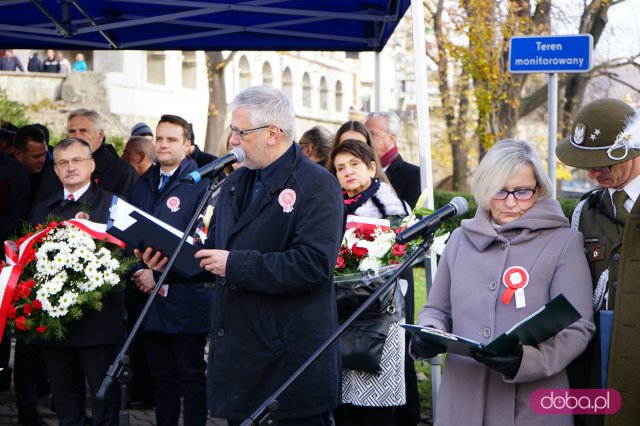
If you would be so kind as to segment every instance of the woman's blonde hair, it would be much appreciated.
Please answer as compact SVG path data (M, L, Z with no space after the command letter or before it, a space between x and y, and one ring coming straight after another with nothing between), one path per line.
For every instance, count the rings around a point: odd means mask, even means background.
M537 193L540 200L550 198L552 191L552 184L540 159L534 149L528 142L522 140L507 139L497 142L484 156L474 174L471 184L471 188L477 205L488 210L492 198L498 191L502 190L511 176L523 166L530 166L534 173L538 187Z

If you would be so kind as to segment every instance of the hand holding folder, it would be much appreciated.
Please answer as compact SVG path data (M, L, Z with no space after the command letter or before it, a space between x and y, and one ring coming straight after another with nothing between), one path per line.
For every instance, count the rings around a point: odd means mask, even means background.
M525 345L534 346L552 337L582 317L573 306L561 293L531 315L515 325L509 330L498 337L487 345L457 335L432 328L406 324L401 326L426 341L446 347L449 352L471 357L475 352L494 356L508 354L519 341Z
M166 256L170 256L176 249L184 233L116 196L113 196L106 232L123 241L130 247L145 251L146 248L150 247ZM207 274L200 266L200 260L195 258L195 254L200 248L194 244L193 238L189 237L181 249L172 268L185 279L194 279L198 274Z

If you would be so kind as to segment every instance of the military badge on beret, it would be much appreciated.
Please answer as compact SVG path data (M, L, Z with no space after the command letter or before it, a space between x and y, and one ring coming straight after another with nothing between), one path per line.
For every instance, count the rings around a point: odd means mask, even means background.
M586 125L582 123L578 123L575 127L573 137L573 142L576 144L580 145L584 142L584 138L586 133Z

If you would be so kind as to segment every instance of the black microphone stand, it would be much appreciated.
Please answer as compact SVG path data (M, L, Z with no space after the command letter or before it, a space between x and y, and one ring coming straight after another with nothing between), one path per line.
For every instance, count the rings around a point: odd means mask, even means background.
M175 250L170 257L163 271L140 314L135 324L131 330L122 348L113 363L110 367L96 395L97 399L103 400L106 393L115 378L120 382L122 394L121 401L120 426L129 426L128 403L126 395L126 385L130 378L129 359L127 352L145 317L160 288L163 284L177 257L180 251L190 234L190 233L200 214L213 194L225 178L224 173L218 173L210 178L209 185Z
M277 425L277 420L275 414L279 408L278 397L328 348L334 343L350 324L358 318L369 306L375 302L386 289L395 283L399 276L419 258L422 254L426 252L433 242L435 232L442 222L439 221L431 226L425 229L423 233L414 237L415 238L422 236L423 240L407 259L394 272L366 301L362 303L354 313L328 337L314 353L310 355L300 367L270 396L245 420L241 424L241 426L273 426Z

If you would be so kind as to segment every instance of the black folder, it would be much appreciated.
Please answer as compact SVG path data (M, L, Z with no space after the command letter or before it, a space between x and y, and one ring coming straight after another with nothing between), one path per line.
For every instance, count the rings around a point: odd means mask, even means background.
M500 355L508 352L519 340L525 345L534 346L547 340L582 317L564 295L560 294L538 310L486 345L460 336L428 327L413 325L401 325L407 330L418 335L425 340L446 347L446 351L470 357L475 352L483 352L490 355Z
M165 256L170 257L176 249L182 236L183 232L173 227L117 197L113 196L106 232L124 242L132 248L137 248L144 251L147 247L151 247L155 250L162 252ZM171 269L186 279L193 279L200 274L204 275L209 274L199 265L200 259L194 258L195 253L202 248L195 245L188 239L182 247ZM123 219L123 211L127 217Z

